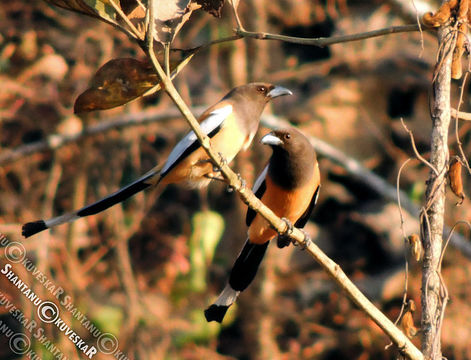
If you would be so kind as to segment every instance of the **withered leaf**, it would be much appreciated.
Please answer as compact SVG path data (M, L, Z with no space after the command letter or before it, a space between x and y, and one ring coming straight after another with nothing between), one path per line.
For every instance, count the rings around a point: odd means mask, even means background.
M165 1L154 1L155 36L155 39L163 44L171 43L176 35L183 25L189 18L193 11L201 7L202 6L190 0L167 0Z
M421 241L419 235L415 234L412 234L408 237L410 248L411 253L416 261L419 262L421 258L423 250Z
M455 205L461 205L466 197L463 191L462 168L461 162L457 156L454 156L450 163L449 171L448 172L450 188L456 196L460 198L460 201Z
M196 0L197 4L201 5L203 10L209 13L215 17L220 18L223 5L224 5L224 0Z
M101 67L94 76L91 81L90 87L77 98L74 105L74 112L78 113L109 109L125 104L141 96L145 96L150 95L160 90L161 88L159 79L150 63L130 58L120 58L111 60ZM174 61L171 61L171 78L173 79L188 63L194 55L194 53L187 54L180 51Z
M401 322L401 326L404 332L409 339L411 339L418 334L418 329L415 327L412 313L416 311L416 306L414 301L410 299L404 310L405 311L402 317Z
M91 81L90 87L77 98L74 107L74 112L77 113L108 109L122 105L140 96L157 84L159 80L151 64L131 58L120 58L111 60L101 67L97 72Z

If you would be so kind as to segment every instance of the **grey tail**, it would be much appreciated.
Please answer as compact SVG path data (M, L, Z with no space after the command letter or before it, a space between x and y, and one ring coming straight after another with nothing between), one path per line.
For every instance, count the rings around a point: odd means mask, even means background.
M69 213L47 220L40 220L27 223L22 226L22 235L26 238L42 231L64 223L72 222L82 217L96 214L105 210L112 206L129 198L139 192L151 186L153 183L148 181L160 173L157 171L152 170L145 175L132 183L100 200L92 204L86 206L76 211Z
M204 311L207 322L213 321L222 322L223 319L228 309L236 300L241 291L246 289L254 279L267 248L269 241L261 245L254 244L247 240L231 271L229 282L219 296L215 303Z

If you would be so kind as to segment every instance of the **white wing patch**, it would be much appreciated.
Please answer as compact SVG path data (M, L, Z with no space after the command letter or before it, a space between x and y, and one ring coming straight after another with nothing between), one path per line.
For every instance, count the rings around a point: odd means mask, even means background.
M259 189L266 177L268 169L269 164L267 164L261 173L256 180L253 186L252 191L254 193L256 193Z
M165 174L172 166L176 162L177 162L185 151L196 141L198 141L196 135L194 131L190 131L182 140L180 140L171 152L168 158L161 171L161 174ZM232 113L232 105L228 105L221 108L215 110L210 113L206 119L201 122L200 126L203 132L207 135L223 123L226 118Z

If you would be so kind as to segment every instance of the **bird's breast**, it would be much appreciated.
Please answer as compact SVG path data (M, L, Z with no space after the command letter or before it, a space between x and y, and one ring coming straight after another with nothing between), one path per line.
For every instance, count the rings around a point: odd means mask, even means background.
M268 175L266 179L266 190L261 199L263 203L273 211L277 216L286 218L294 224L305 212L309 206L316 190L319 185L319 173L317 165L314 174L309 181L302 186L292 189L286 189L277 185ZM259 215L257 215L251 224L248 231L248 236L251 242L258 244L262 244L274 238L277 234L271 227L268 222Z

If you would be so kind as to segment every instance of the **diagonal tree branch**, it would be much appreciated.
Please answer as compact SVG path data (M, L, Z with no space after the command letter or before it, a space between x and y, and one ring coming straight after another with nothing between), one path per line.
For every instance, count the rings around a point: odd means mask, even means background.
M221 161L219 154L215 153L210 144L210 139L202 132L196 119L177 91L172 82L166 75L161 65L157 60L153 51L152 40L149 40L147 51L155 69L163 84L166 91L187 121L196 135L201 145L208 155L219 169L229 185L235 189L243 201L271 224L275 230L287 235L289 227L283 220L279 218L256 197L250 189L246 188L239 176L233 172L225 162ZM383 313L372 304L350 280L336 263L329 258L311 241L298 229L294 228L289 234L299 245L305 248L313 257L346 292L350 299L363 309L383 330L406 356L412 359L423 359L422 354L412 343ZM153 35L154 22L152 9L149 13L149 30L148 38L152 39ZM152 4L153 0L149 0L149 9L153 8Z

